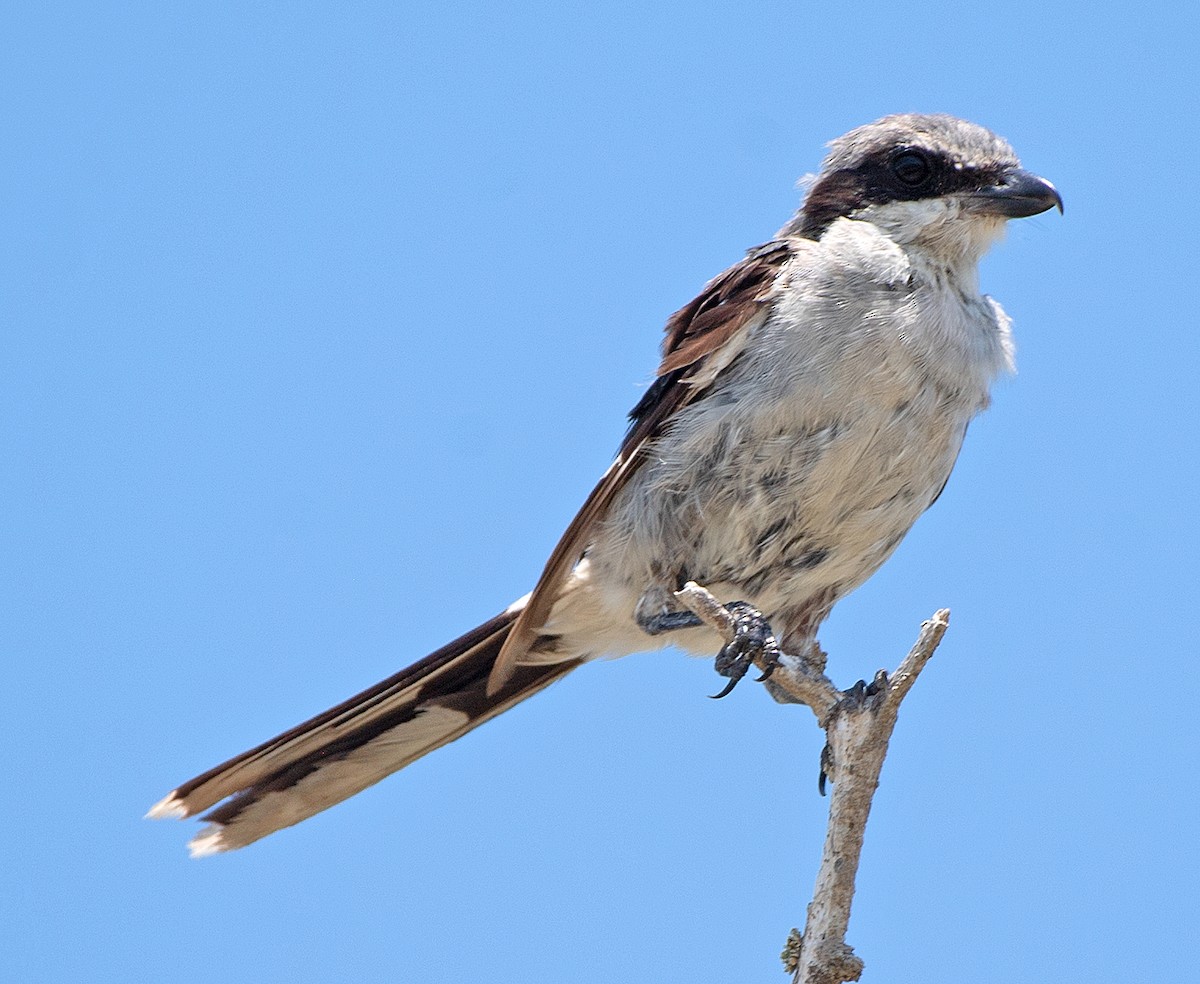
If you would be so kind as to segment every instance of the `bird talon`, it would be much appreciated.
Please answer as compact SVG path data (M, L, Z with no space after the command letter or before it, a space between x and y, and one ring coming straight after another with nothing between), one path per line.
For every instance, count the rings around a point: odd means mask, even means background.
M739 677L735 677L730 679L722 691L714 695L709 695L710 699L721 699L729 695L733 690L741 678Z
M755 682L764 682L771 676L777 664L778 646L771 629L762 613L746 602L736 601L724 606L734 621L734 638L724 645L716 656L714 667L719 674L729 678L729 682L719 694L711 696L714 700L728 695L756 661L761 658L767 660L767 666Z

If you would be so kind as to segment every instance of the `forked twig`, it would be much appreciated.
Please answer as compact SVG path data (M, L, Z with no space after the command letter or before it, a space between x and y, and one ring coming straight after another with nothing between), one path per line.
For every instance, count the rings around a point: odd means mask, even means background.
M870 684L861 681L845 693L802 656L780 653L771 674L770 682L795 702L809 705L828 738L820 766L833 785L824 850L803 933L793 930L782 956L795 984L840 984L860 979L864 964L845 941L867 819L901 703L936 650L948 626L949 610L941 609L923 625L916 643L891 676L881 669ZM675 597L728 641L734 637L734 620L721 603L704 588L690 581Z

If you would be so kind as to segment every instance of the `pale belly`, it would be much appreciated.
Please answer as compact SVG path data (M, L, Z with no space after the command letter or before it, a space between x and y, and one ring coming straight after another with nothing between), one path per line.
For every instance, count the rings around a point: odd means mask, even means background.
M618 655L672 643L704 654L716 651L720 641L707 629L689 630L665 638L648 636L638 628L633 614L647 598L661 598L691 579L707 587L723 600L746 600L763 611L781 636L810 641L835 601L862 583L883 563L943 487L960 448L970 411L948 413L945 403L933 394L823 419L789 420L779 414L756 418L730 413L712 423L669 436L621 494L555 609L546 629L560 635L564 650L590 649L589 655Z

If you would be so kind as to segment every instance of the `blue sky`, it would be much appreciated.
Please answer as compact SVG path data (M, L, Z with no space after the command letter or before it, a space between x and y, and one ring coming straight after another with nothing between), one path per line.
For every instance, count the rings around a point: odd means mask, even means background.
M807 712L779 707L751 685L716 703L711 665L668 652L594 666L347 804L233 856L190 862L185 825L143 822L143 811L176 783L394 671L520 596L608 459L653 368L662 321L708 278L773 233L797 205L796 177L818 166L825 140L890 111L949 111L994 127L1065 194L1067 211L1020 222L984 265L983 284L1014 316L1020 367L973 429L948 491L874 580L840 606L822 635L840 684L896 663L933 609L953 608L948 638L904 707L869 829L850 939L875 982L1111 982L1177 976L1197 963L1194 658L1198 408L1194 172L1200 152L1196 11L1188 5L968 4L434 4L24 4L8 15L0 62L2 315L0 527L4 877L0 979L15 981L444 982L781 980L776 955L809 898L828 805L814 791L821 738Z

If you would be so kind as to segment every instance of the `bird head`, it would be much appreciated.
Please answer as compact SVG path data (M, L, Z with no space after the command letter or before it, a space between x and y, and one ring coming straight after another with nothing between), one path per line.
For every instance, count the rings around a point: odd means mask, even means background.
M951 263L975 263L1000 235L1008 219L1036 215L1054 207L1062 211L1062 198L1051 183L1023 169L1010 144L981 126L946 115L905 114L889 116L853 130L834 141L820 171L812 181L800 211L783 232L817 240L839 219L871 222L902 247L919 249L931 258Z

